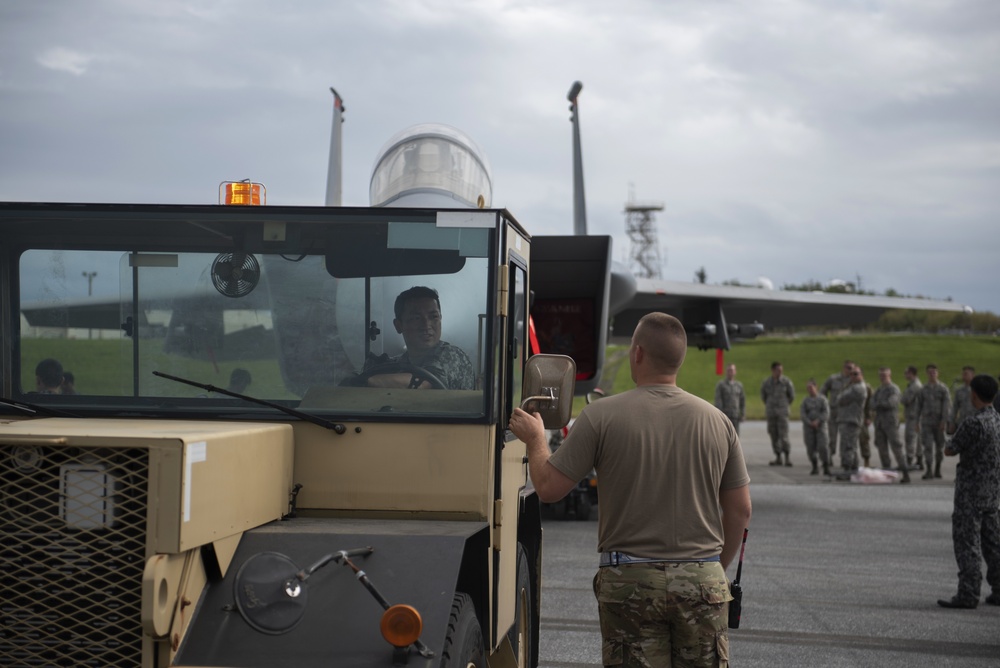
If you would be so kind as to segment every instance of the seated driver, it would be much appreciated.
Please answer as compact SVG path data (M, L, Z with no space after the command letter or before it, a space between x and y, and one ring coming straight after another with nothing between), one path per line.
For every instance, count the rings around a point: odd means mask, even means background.
M472 390L475 382L473 367L467 355L461 348L441 340L441 329L442 317L438 293L433 289L422 286L416 286L401 293L395 300L393 325L398 333L402 335L406 348L402 355L392 360L393 363L408 364L425 369L440 379L447 389ZM389 374L372 375L368 381L369 386L407 388L413 376L409 371ZM433 385L426 380L420 383L419 388L429 388Z

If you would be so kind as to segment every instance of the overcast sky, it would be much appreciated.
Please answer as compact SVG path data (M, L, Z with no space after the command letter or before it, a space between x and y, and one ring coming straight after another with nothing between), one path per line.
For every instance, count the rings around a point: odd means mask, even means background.
M702 266L710 283L767 277L776 285L861 277L862 288L946 298L1000 314L1000 3L995 0L753 0L573 0L489 1L379 0L213 1L40 0L0 3L0 200L177 203L216 203L219 181L249 178L266 184L269 204L321 205L325 196L333 85L344 98L344 204L365 206L374 154L392 134L417 122L442 122L464 130L484 149L493 167L494 205L508 208L533 234L572 233L571 129L566 94L575 79L584 82L580 103L590 233L614 235L616 260L628 261L623 209L631 188L637 200L663 202L657 225L666 279L690 281Z

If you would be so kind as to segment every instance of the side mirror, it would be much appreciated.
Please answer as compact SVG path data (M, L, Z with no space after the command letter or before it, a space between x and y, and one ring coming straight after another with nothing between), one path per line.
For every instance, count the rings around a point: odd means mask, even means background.
M576 364L570 356L539 354L530 357L526 365L524 375L521 408L529 413L538 412L542 417L546 429L560 429L568 423L571 415L576 375Z

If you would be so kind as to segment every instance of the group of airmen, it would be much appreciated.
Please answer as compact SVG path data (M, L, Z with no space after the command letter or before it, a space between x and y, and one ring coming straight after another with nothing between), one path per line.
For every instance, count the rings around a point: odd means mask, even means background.
M940 478L946 438L966 418L975 413L969 385L976 373L972 366L962 367L962 384L952 396L947 385L940 381L938 367L933 364L926 365L927 383L921 383L916 366L907 366L905 391L893 382L890 367L879 367L879 385L875 388L865 381L861 367L851 360L845 360L841 371L831 375L819 386L813 378L807 382L807 395L799 407L806 450L812 466L811 474L833 475L831 469L839 440L841 471L837 477L848 478L862 465L869 468L872 454L869 426L874 426L874 441L882 469L892 469L890 451L901 474L901 483L910 483L909 470L924 470L923 479ZM774 362L760 389L775 460L769 463L774 466L791 466L788 432L790 408L795 398L795 391L780 362ZM745 395L742 382L735 380L736 366L731 364L715 389L715 405L730 418L737 430L745 414ZM899 434L899 408L902 404L905 428L903 440Z

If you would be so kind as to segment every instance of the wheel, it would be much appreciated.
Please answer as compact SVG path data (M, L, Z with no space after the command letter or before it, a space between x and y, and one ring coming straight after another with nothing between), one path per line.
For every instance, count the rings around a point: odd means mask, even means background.
M514 624L508 635L512 647L517 658L517 664L519 668L527 668L531 666L533 658L532 645L533 616L534 612L532 602L530 570L526 553L523 547L519 542L517 549L517 581L516 608Z
M425 368L412 364L397 362L390 363L377 365L363 371L351 381L359 385L365 385L372 376L387 374L404 373L410 373L411 377L408 387L415 390L424 381L430 382L432 389L447 389L445 383L433 373Z
M457 593L454 597L440 664L441 668L486 668L486 661L483 637L475 612L474 605L470 596L463 593Z

